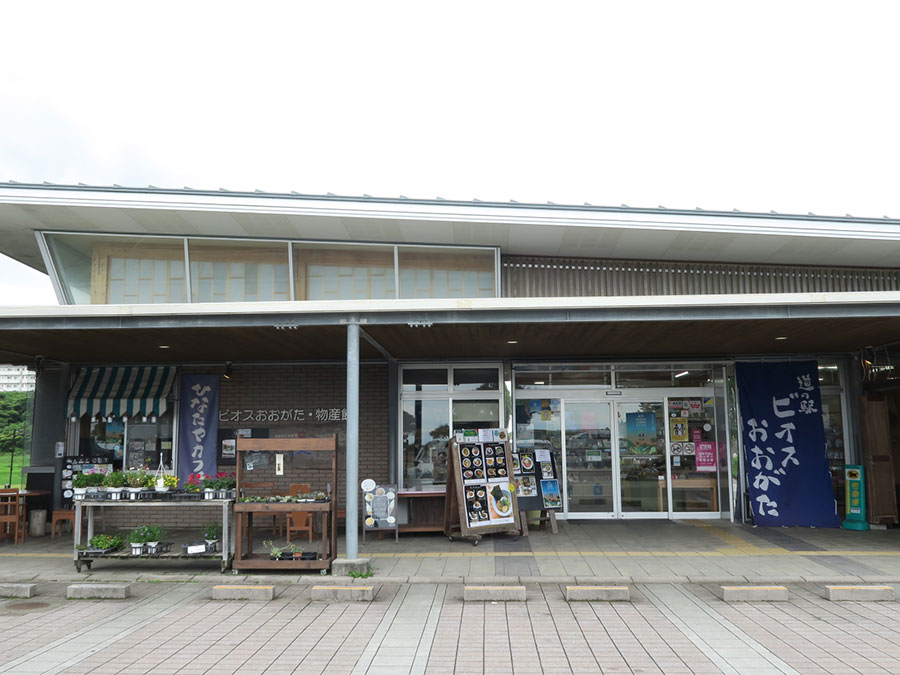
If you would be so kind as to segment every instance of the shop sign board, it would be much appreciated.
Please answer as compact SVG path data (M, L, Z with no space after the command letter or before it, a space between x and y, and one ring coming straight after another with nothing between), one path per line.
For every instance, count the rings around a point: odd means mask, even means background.
M746 455L749 489L755 524L765 526L803 526L836 527L840 525L827 461L817 361L802 361L758 363L736 363L736 371L742 421L742 438Z
M186 482L191 474L215 474L217 469L218 431L219 375L183 374L181 380L178 475L182 482Z

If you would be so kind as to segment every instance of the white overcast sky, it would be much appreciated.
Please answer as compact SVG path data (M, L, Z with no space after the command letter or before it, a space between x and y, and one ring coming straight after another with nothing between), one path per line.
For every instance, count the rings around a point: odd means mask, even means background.
M5 3L0 42L0 180L229 189L521 201L748 210L900 217L898 81L900 2L502 2L305 2ZM0 305L56 302L45 279L0 256Z

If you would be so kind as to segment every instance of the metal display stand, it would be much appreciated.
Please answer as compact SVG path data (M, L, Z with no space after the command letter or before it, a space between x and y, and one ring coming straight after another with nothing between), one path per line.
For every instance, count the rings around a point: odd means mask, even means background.
M94 560L102 558L171 560L176 559L206 559L213 560L221 558L221 572L227 570L232 563L233 553L230 533L233 499L191 500L96 500L75 500L74 547L73 559L77 572L81 572L83 565L90 569ZM97 507L114 508L126 507L143 509L166 508L191 508L200 505L222 505L222 522L221 553L187 554L179 550L156 554L132 555L127 548L110 552L103 552L79 549L82 539L82 524L85 514L87 518L87 542L94 537L94 512Z
M516 502L515 489L509 490L509 484L513 482L512 473L512 458L508 442L459 443L452 438L449 443L444 533L451 542L457 537L471 540L476 547L484 534L504 533L519 537L521 529L519 509ZM510 513L501 519L510 521L492 523L497 508L492 506L490 493L494 485L499 485L510 495ZM496 463L496 456L503 456L502 467L506 473L500 476L491 476L486 473L489 468L493 468L498 472L501 467ZM471 514L483 512L490 514L484 523L473 521ZM488 457L485 453L489 447L494 454L490 455L495 461L492 467L488 467L486 463ZM480 463L475 467L473 452L478 447ZM479 485L474 483L479 480L476 473L479 469L484 473ZM485 492L479 498L479 490Z
M234 571L245 569L280 569L284 570L317 569L326 574L337 554L336 524L337 509L335 492L329 500L318 502L238 502L235 506L235 553L232 565ZM295 512L311 512L319 515L321 527L321 550L316 559L273 560L267 555L255 554L253 550L253 521L254 513L269 516ZM316 453L331 453L331 485L337 490L337 435L324 438L287 438L277 439L255 438L238 438L236 445L237 467L236 479L237 495L241 496L244 483L244 461L241 453L254 452L283 453L305 452Z

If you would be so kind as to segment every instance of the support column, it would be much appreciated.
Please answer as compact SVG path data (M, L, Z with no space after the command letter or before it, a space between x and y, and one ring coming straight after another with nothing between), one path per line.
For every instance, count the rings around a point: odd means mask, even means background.
M346 430L346 465L345 469L346 483L346 536L345 557L351 560L358 559L358 505L359 483L358 475L359 453L359 325L354 322L347 324L346 407L347 411Z

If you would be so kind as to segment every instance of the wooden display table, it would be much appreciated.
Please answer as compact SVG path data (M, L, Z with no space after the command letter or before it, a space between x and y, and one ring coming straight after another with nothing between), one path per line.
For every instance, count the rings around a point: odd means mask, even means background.
M74 501L75 509L74 538L74 564L79 573L84 565L90 570L93 560L102 558L171 560L176 559L221 559L221 571L224 572L231 564L233 551L231 543L230 528L233 499L191 500L97 500L81 499ZM82 518L87 515L87 542L94 537L94 512L97 507L110 508L129 508L148 509L171 508L187 508L220 505L222 509L222 520L221 553L185 554L180 548L166 553L153 554L132 555L127 547L110 553L93 553L79 549L82 538Z
M337 508L334 492L328 501L282 502L256 501L238 502L235 506L235 555L232 566L235 571L243 569L281 569L285 570L318 569L324 574L329 570L337 552L336 528ZM253 518L255 514L273 516L297 512L308 512L319 514L322 537L321 550L313 560L293 559L272 559L269 554L255 554L253 550ZM330 486L337 487L337 435L322 438L238 438L236 443L237 465L236 482L237 494L239 498L243 495L246 474L244 467L247 453L269 453L275 455L309 454L330 456ZM274 475L265 476L268 481L279 476L276 469Z
M336 538L333 531L334 516L333 501L321 502L275 503L239 503L235 505L235 556L232 564L233 570L248 569L321 569L325 574L336 556ZM321 542L321 551L316 560L273 560L266 554L253 554L253 514L269 515L295 512L311 512L320 516Z

